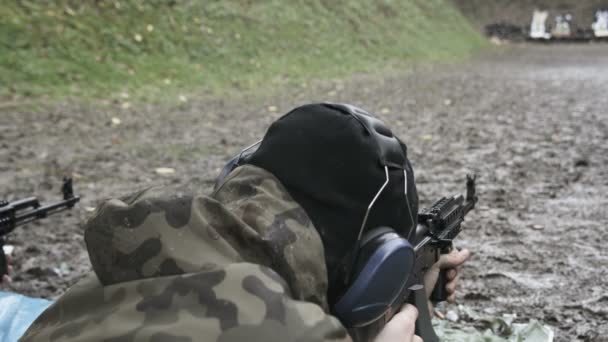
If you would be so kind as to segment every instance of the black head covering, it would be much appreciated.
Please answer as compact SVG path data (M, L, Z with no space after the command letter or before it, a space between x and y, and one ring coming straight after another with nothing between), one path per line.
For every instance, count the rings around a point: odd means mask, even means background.
M370 202L387 178L380 161L378 146L364 126L355 116L328 104L311 104L296 108L273 123L267 132L258 149L249 157L247 162L269 171L279 179L293 198L304 208L320 235L324 246L329 282L328 298L330 306L334 304L344 291L345 270L352 257L361 225ZM400 146L397 151L407 173L409 210L405 201L403 169L389 168L389 182L370 212L365 231L381 226L389 226L404 237L408 236L416 219L418 201L413 172L406 153L406 146L399 141ZM393 135L385 126L381 125L380 129Z

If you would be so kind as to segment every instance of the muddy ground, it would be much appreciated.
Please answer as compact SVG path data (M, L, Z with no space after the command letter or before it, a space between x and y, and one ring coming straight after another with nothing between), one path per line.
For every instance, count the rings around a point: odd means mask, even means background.
M534 318L557 328L557 341L608 341L608 286L605 279L608 268L608 195L608 45L570 45L566 46L515 46L505 53L493 53L463 64L423 67L386 76L355 76L348 80L313 83L289 88L270 97L248 96L211 100L189 101L173 108L142 106L62 104L35 111L0 108L0 188L8 199L35 194L48 201L58 198L61 175L72 174L82 201L74 211L19 228L8 240L15 248L14 283L7 289L35 297L56 298L90 269L83 242L82 223L99 200L154 184L202 182L209 186L228 156L260 138L271 121L294 106L308 102L325 100L350 102L379 113L408 144L423 206L439 196L463 191L465 173L479 174L480 207L469 218L457 244L476 253L463 272L459 302L490 314L516 313L520 322ZM175 174L159 175L154 171L160 167L175 168Z

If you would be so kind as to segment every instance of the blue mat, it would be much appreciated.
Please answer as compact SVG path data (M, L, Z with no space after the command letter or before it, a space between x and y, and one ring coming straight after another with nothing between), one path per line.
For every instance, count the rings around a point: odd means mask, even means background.
M0 291L0 342L16 342L23 334L32 323L52 302L47 300L27 297L17 294Z

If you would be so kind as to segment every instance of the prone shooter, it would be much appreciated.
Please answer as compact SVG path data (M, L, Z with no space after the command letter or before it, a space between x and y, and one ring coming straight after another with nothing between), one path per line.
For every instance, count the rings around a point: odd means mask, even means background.
M416 305L419 315L416 324L416 333L427 342L439 341L433 329L428 306L428 298L424 285L424 276L442 255L452 252L452 241L460 232L464 217L474 208L477 201L475 182L476 176L466 176L466 197L459 195L441 198L429 208L417 213L417 204L411 203L408 194L408 180L413 175L409 163L400 152L403 148L400 142L382 122L359 108L346 104L323 103L325 107L333 109L352 117L360 124L376 148L378 159L374 166L384 170L385 179L367 206L350 261L345 262L344 283L345 289L333 305L332 312L345 326L355 341L368 341L378 335L385 325L405 302ZM372 227L367 220L379 206L380 200L391 180L391 175L400 174L403 178L404 217L408 218L411 229L405 236L396 229L387 225ZM227 163L216 182L215 189L219 187L227 176L240 165L254 162L262 140L244 149ZM447 278L445 269L440 272L430 297L431 302L446 302L448 295L446 291Z
M206 196L196 187L152 187L132 195L105 201L85 225L84 237L95 276L81 279L75 291L68 291L41 315L21 339L25 342L48 341L59 335L65 342L125 339L136 341L167 340L200 340L203 335L210 340L231 342L280 340L285 341L421 341L432 342L437 340L430 322L427 292L434 288L431 279L436 270L451 269L437 286L456 283L455 268L466 260L467 251L455 262L440 264L459 231L464 215L476 205L474 178L468 178L467 195L443 199L419 215L417 190L406 147L381 120L361 109L347 104L318 103L297 107L273 123L262 140L239 153L220 176L214 192ZM76 321L84 329L66 334ZM443 286L450 294L453 287ZM438 300L446 296L438 293Z

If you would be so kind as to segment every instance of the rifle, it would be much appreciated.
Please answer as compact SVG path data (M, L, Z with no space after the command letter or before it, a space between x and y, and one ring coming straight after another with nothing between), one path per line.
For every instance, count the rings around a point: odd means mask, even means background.
M3 246L5 242L5 236L13 231L16 227L48 216L71 208L80 200L80 196L74 196L72 182L72 178L64 178L61 190L63 196L63 200L56 203L42 206L36 197L30 197L11 202L0 199L0 277L8 272L8 267L6 255L4 253Z
M460 233L462 223L465 217L475 206L478 200L475 185L476 176L466 175L466 198L461 195L457 195L449 198L444 197L434 203L430 208L424 209L418 214L418 223L413 240L414 250L416 257L413 276L411 280L413 288L408 301L418 308L419 316L416 322L416 334L422 337L425 342L432 342L439 341L432 326L426 293L423 286L416 287L415 284L424 284L424 275L438 260L441 254L446 254L452 251L454 238ZM429 299L434 302L441 302L447 299L445 288L447 281L446 270L442 270Z
M435 342L439 341L433 327L428 305L429 301L424 284L425 275L439 259L441 255L449 253L453 247L453 241L461 231L461 225L465 217L474 207L477 201L474 176L467 175L467 187L466 198L461 195L440 199L427 209L423 209L418 215L418 223L407 239L399 239L394 236L385 238L385 252L393 248L392 252L374 254L372 258L380 255L383 259L375 264L370 263L378 268L367 274L365 286L360 286L368 297L355 297L354 304L349 303L353 308L340 318L347 326L352 338L356 341L368 341L378 335L389 320L397 313L404 302L415 305L418 310L418 318L416 322L416 334L422 337L425 342ZM445 288L447 281L445 271L441 271L430 298L434 303L447 300ZM381 262L391 267L378 267ZM386 294L391 296L388 302Z

